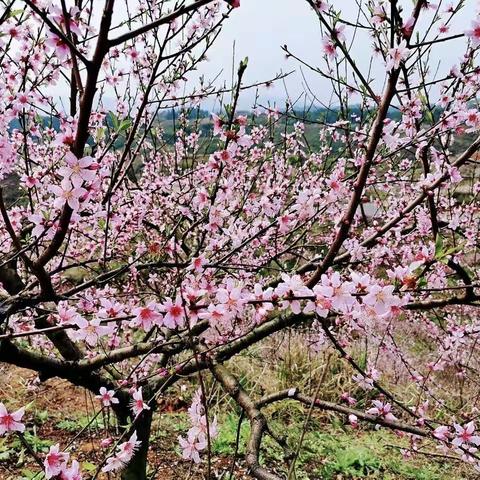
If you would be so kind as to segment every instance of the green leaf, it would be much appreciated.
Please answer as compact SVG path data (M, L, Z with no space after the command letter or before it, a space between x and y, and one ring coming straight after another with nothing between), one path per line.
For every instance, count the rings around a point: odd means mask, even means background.
M23 475L22 480L31 480L29 479L41 480L45 478L43 472L42 473L33 471L28 469L25 469L21 471L22 475Z
M249 61L248 57L245 57L245 59L241 61L240 65L240 69L246 69L248 65L248 61Z
M132 123L130 119L125 119L120 122L120 123L117 130L118 133L121 133L125 131L130 127Z
M428 281L427 283L427 279L424 277L422 277L417 280L417 286L418 288L422 288L427 287Z
M105 128L103 127L97 129L95 137L96 143L99 143L105 136Z
M437 260L444 256L444 248L443 239L440 234L437 234L437 235L435 243L435 257Z
M25 9L17 9L13 10L9 13L8 18L17 17L15 16L19 15L23 14L24 10Z
M109 118L114 131L119 134L126 131L130 127L132 123L130 118L126 118L122 120L119 119L114 113L110 111L109 114Z
M111 121L113 127L115 131L119 131L118 130L120 124L119 120L116 115L112 112L109 112L109 117Z
M82 462L82 470L86 471L88 473L93 473L95 472L97 468L96 465L90 462Z
M462 250L461 246L446 248L443 241L442 237L438 234L436 239L435 246L435 259L441 263L446 264L448 263L448 258L452 255Z
M12 451L11 453L8 449L7 451L1 452L0 453L0 461L5 461L10 459L11 455Z
M456 246L458 247L452 247L446 250L445 252L445 256L449 256L462 251L462 247L460 246Z
M432 124L434 123L434 118L432 113L428 108L425 112L425 117L428 122Z
M35 416L37 421L41 423L45 423L49 416L49 415L48 411L44 410L40 410L35 412Z

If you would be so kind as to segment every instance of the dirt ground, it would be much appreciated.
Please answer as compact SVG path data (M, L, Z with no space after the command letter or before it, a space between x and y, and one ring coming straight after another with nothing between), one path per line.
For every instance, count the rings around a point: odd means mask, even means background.
M344 427L341 418L324 416L316 419L315 425L306 435L298 465L297 480L341 480L365 478L375 480L478 480L478 473L464 463L433 453L433 456L419 455L411 460L404 460L400 452L408 444L389 431L378 429L353 430ZM101 449L100 442L106 437L105 424L109 429L108 436L115 438L118 433L108 418L98 414L96 422L92 422L92 417L102 409L93 395L62 380L54 379L38 384L32 372L0 363L0 399L10 411L27 405L24 421L27 427L25 437L42 460L50 446L59 443L62 450L67 448L73 458L80 462L84 480L117 480L118 474L102 474L95 476L97 467L105 458L105 449ZM158 403L149 449L149 480L202 480L206 478L207 462L194 466L181 458L178 445L178 435L184 436L189 427L186 413L190 400L181 396L181 388L164 398ZM43 480L40 467L14 434L0 438L0 480ZM220 432L211 459L211 479L228 480L237 433L238 411L232 416L224 415L219 422ZM300 411L296 422L288 424L288 418L295 410L276 414L281 416L276 431L295 439L295 424L303 425L304 415ZM267 435L264 442L265 458L269 458L268 469L284 468L283 455L269 445ZM232 480L250 480L240 454L233 472ZM243 444L248 440L248 434L243 439Z
M79 461L83 468L92 468L103 460L104 451L100 450L100 442L104 435L103 429L89 428L82 432L82 419L89 418L99 409L99 405L93 395L64 381L57 379L51 379L44 383L35 385L36 374L26 370L0 364L0 400L13 410L27 404L28 406L24 419L28 432L34 432L34 439L30 442L41 458L49 447L41 441L48 440L52 444L59 443L63 449L68 445L71 456ZM179 442L176 435L168 434L152 441L149 456L152 479L159 480L200 479L205 477L200 467L194 468L171 450ZM43 476L35 474L41 469L15 438L7 437L0 440L0 470L0 480L40 480ZM186 404L167 398L158 408L166 414L173 413L186 408ZM222 458L212 458L212 471L218 478L230 468L229 460ZM240 480L248 478L240 465L235 471L235 478ZM96 478L112 480L119 476L102 474ZM88 480L92 475L87 474L83 477Z

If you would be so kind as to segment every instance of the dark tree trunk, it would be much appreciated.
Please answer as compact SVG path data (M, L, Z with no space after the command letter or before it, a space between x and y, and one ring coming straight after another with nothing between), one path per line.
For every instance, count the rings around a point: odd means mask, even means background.
M147 467L148 463L147 458L153 413L153 410L144 411L135 422L135 430L137 434L137 440L142 442L139 448L131 461L122 472L121 479L124 480L147 480Z

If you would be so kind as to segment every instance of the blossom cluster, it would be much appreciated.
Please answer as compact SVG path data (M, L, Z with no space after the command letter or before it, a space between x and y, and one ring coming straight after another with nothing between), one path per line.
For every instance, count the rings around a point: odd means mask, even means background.
M205 401L201 389L196 391L188 411L191 427L188 431L186 438L180 436L178 438L182 452L182 457L187 460L192 460L195 464L201 461L200 455L208 446L209 442L214 440L218 434L217 419L215 416L212 421L207 418L204 405Z
M0 335L33 358L44 356L52 364L70 362L87 373L90 363L103 382L89 382L102 408L128 412L130 430L155 410L149 385L173 385L199 343L215 354L284 318L303 326L296 334L312 355L321 355L331 346L356 369L351 389L363 389L368 402L381 381L393 379L418 395L414 421L420 426L438 425L426 420L427 405L438 415L452 395L462 405L446 424L432 430L434 438L472 462L480 442L473 419L478 408L476 396L465 402L464 393L476 390L480 325L477 315L479 182L472 137L480 131L478 48L480 44L480 21L474 20L468 30L455 25L454 17L462 5L425 2L421 11L403 9L391 20L393 2L371 0L362 15L362 28L354 28L328 0L309 2L322 22L321 39L326 64L312 69L331 79L340 106L323 115L299 115L298 106L255 106L250 115L238 113L236 94L248 88L242 77L232 92L232 105L208 81L191 88L190 74L206 59L212 40L227 17L222 11L240 7L240 0L214 1L173 19L170 2L140 1L129 19L106 34L110 48L96 50L97 12L48 1L31 2L42 14L28 7L1 19L0 42L2 82L0 92L0 180L16 182L15 199L5 199L0 232L2 250L0 299L10 309ZM179 441L184 459L197 463L218 430L216 418L209 420L202 393L198 391L189 410L191 428ZM55 444L44 461L47 478L80 479L79 465ZM441 72L425 65L451 29L458 44L465 43L464 55ZM379 91L383 82L372 82L361 62L351 62L350 41L373 45L371 71L385 71L386 95ZM105 472L124 469L140 445L135 432L101 464ZM11 413L0 403L0 435L24 433L23 409ZM393 399L378 398L362 415L397 424ZM219 94L221 108L200 119L203 99ZM69 114L54 93L67 86L72 95ZM142 29L145 23L167 14L171 20L158 28ZM350 406L357 404L353 390L341 397ZM176 127L171 134L163 113L170 112ZM423 41L420 32L426 22L417 14L432 19ZM95 52L105 53L99 64L91 64ZM121 29L129 40L114 44ZM253 86L264 94L270 82ZM462 387L451 393L451 378ZM356 427L359 419L352 413L348 421ZM143 33L128 37L138 27ZM109 437L101 445L113 445ZM354 363L360 350L362 361Z
M127 441L117 445L116 450L114 455L107 457L106 463L102 470L104 472L108 472L122 470L130 461L137 450L140 446L141 442L137 440L137 433L134 431Z

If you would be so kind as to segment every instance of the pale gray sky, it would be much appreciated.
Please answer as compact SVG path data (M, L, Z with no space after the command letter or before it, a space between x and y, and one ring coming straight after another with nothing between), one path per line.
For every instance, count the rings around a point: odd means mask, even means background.
M319 63L321 57L320 38L317 18L304 0L242 0L241 7L235 10L227 21L217 42L210 51L208 63L203 65L201 70L210 75L223 70L222 78L228 81L231 77L233 47L235 43L236 63L248 56L249 66L246 73L245 82L250 83L275 77L276 73L298 70L299 64L293 60L287 60L281 46L286 44L291 50ZM282 81L266 91L265 98L282 102L285 97L285 88ZM285 82L291 95L295 96L304 89L298 84L303 80L298 72ZM242 106L249 106L253 102L254 92L243 94Z
M241 7L235 10L227 21L219 38L209 54L210 61L202 66L200 71L208 77L212 77L223 69L222 78L227 81L231 78L232 52L234 41L236 46L236 62L247 56L249 57L249 66L246 77L247 82L252 82L273 77L280 71L298 70L286 82L289 93L293 99L304 90L303 80L298 62L293 59L286 60L283 52L280 47L286 43L292 52L316 65L322 65L322 55L321 36L317 18L305 0L241 0ZM448 70L452 64L458 62L465 39L436 46L436 53L432 58L432 64L441 60L443 69ZM466 0L464 10L452 26L448 35L462 32L468 28L476 13L479 2L475 0ZM360 66L366 71L371 54L370 47L371 43L366 36L359 35L354 42L353 50ZM304 69L310 85L318 97L328 103L331 93L330 83ZM353 19L357 13L356 0L334 0L329 3L342 10L344 17ZM264 101L268 98L283 103L285 96L285 86L280 82L266 93ZM241 106L248 107L253 101L253 94L244 94ZM457 5L459 0L435 0L434 3L441 3L442 9L449 4ZM412 0L399 0L407 13L412 10ZM383 67L377 66L378 77L383 77Z
M225 81L230 87L232 75L232 52L235 44L235 72L241 59L249 56L249 64L245 78L245 83L252 83L273 78L277 73L296 71L283 82L277 82L272 88L260 90L260 103L263 105L276 103L280 108L284 107L287 90L291 100L295 100L306 90L305 77L311 90L310 97L316 96L318 100L327 104L337 101L331 98L332 88L330 82L311 72L294 59L286 59L281 47L286 44L291 52L312 65L325 67L322 57L322 38L318 19L305 0L241 0L241 7L233 11L230 18L225 22L223 30L208 54L209 61L200 64L198 72L194 75L189 76L186 93L194 90L198 75L204 75L207 80L218 77L216 83L220 87ZM447 73L452 65L458 63L463 52L466 40L462 39L437 45L431 58L432 74L436 72L437 77ZM369 69L369 63L372 56L371 41L366 34L360 31L353 41L352 52L359 67L366 76ZM449 35L464 32L476 16L480 0L465 0L465 7L454 23L450 25ZM342 12L342 17L354 22L358 11L357 2L365 4L368 0L329 0L334 7ZM372 65L372 75L375 79L374 88L380 93L386 70L382 62L378 61ZM240 102L240 108L250 108L254 102L255 91L243 92ZM408 17L412 9L412 0L397 0L405 9L404 19ZM432 0L432 3L440 3L442 10L449 4L457 5L460 0ZM427 23L432 14L423 12L419 32ZM120 23L125 12L121 7L115 10L116 21ZM127 0L133 8L139 0ZM347 33L347 43L352 42L351 33ZM210 102L204 106L209 109L214 108ZM441 63L437 70L437 62Z

